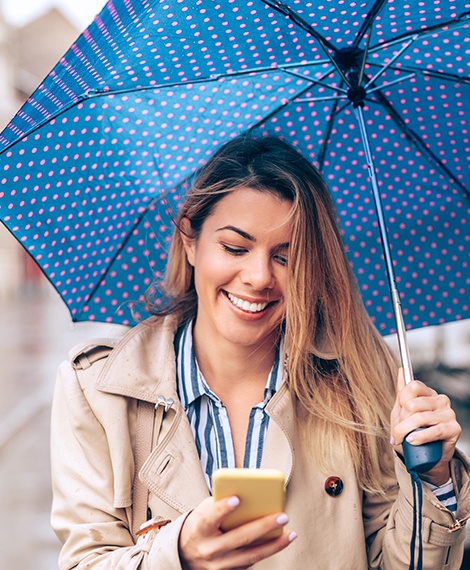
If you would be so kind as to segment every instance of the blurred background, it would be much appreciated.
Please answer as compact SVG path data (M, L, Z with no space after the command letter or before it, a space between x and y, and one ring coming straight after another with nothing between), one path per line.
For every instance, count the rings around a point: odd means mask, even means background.
M118 327L112 325L85 323L73 324L65 305L22 248L4 227L0 224L0 418L0 544L3 567L18 570L50 570L57 567L57 557L60 546L49 524L50 501L49 417L56 369L73 345L90 337L112 335ZM0 0L0 131L104 4L104 0ZM450 397L463 430L460 446L466 453L470 453L470 320L409 332L408 337L416 376ZM395 349L395 338L387 338L391 346ZM462 568L470 568L467 556Z

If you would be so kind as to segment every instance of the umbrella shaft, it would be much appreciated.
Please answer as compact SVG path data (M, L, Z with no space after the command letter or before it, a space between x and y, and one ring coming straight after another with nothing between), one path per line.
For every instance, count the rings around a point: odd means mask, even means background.
M406 384L408 384L413 378L413 374L402 310L391 254L391 250L388 238L387 228L383 212L382 202L379 191L374 162L370 148L362 106L358 105L355 109L358 121L371 183L375 207L376 211L383 250L391 297L397 331L398 346Z

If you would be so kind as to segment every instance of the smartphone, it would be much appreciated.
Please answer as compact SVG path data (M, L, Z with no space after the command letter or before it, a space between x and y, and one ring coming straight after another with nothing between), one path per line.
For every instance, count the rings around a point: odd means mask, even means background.
M266 515L284 511L285 501L285 478L283 472L273 469L223 468L217 470L213 473L212 482L213 497L216 501L231 496L237 496L240 500L240 506L225 518L221 526L224 532ZM282 527L267 534L262 540L269 540L278 536L282 533Z

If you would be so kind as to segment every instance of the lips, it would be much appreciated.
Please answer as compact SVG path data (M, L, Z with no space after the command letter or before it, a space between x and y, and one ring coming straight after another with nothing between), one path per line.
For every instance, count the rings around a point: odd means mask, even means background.
M239 298L232 294L227 292L226 294L231 303L238 308L246 312L251 313L258 313L264 310L269 305L273 303L265 302L255 303Z

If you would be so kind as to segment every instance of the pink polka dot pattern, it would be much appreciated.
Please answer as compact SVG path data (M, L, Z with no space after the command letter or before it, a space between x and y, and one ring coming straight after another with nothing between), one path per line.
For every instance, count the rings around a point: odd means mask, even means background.
M183 201L186 183L219 144L249 129L278 134L300 148L322 171L333 193L348 254L367 308L378 329L385 334L395 330L368 174L354 110L345 96L346 85L331 61L342 50L368 50L362 85L366 92L364 113L386 215L406 325L410 328L470 317L469 201L470 2L434 0L384 2L373 21L368 15L375 2L289 0L286 4L311 27L309 31L262 0L247 1L114 0L96 17L0 135L0 218L38 263L68 305L73 319L132 323L131 305L164 272L172 229L172 218Z

